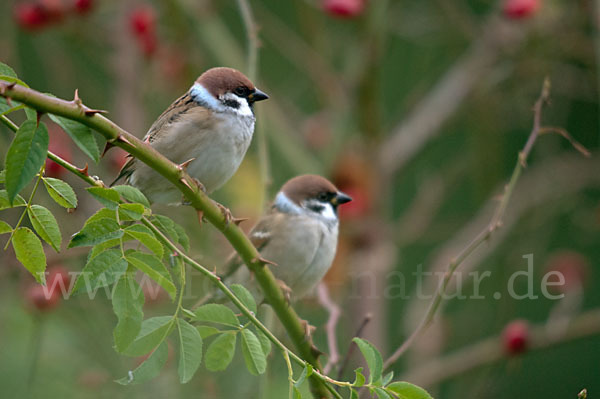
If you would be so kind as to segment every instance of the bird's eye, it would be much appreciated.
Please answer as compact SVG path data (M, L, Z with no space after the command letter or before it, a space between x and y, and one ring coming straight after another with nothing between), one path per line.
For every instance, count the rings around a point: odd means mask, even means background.
M323 192L318 194L317 199L322 202L324 202L328 201L328 197L327 193Z
M246 93L246 88L242 86L238 86L234 91L235 94L239 96L244 96Z

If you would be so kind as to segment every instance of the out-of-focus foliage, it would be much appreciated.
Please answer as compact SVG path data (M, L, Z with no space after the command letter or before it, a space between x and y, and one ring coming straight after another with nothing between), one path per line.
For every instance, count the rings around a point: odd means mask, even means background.
M346 353L355 330L367 313L374 315L363 334L387 356L407 337L426 308L427 300L418 300L419 279L412 273L441 266L462 248L491 215L479 211L500 194L532 126L531 109L545 75L552 81L552 101L543 114L544 125L562 127L594 154L590 160L583 159L560 135L546 134L539 139L509 207L504 228L464 266L492 274L480 284L481 299L450 298L433 327L393 369L397 376L500 331L514 318L541 324L562 312L573 316L599 306L600 204L598 82L595 3L540 1L532 13L506 12L506 4L472 0L423 2L370 0L340 18L335 1L251 1L260 43L256 82L271 98L257 107L258 129L249 154L234 178L214 196L237 215L256 219L283 181L299 173L320 173L331 178L356 200L344 214L338 256L326 282L344 312L337 330L341 353ZM87 105L108 110L111 118L140 138L154 119L207 68L224 64L247 72L247 37L236 1L155 1L151 2L39 0L54 13L41 23L23 1L9 0L0 5L0 61L10 64L33 89L71 99L76 88ZM112 382L138 366L140 359L123 359L111 349L116 318L107 297L74 296L50 311L37 311L30 288L33 281L8 250L0 254L0 396L81 398L256 397L280 398L287 394L287 375L281 359L273 359L266 378L259 380L246 371L240 350L227 373L207 372L204 365L189 384L179 385L177 350L168 346L167 366L155 381L128 388ZM426 388L437 398L573 397L585 386L591 393L600 389L594 337L544 349L484 366ZM74 186L80 204L72 214L42 195L38 202L58 216L64 250L58 255L44 244L49 265L79 272L86 263L87 249L65 249L69 239L100 206L84 190L84 184L50 163L47 169ZM207 266L221 267L230 250L223 238L207 225L200 228L192 208L154 207L186 228L193 254ZM47 117L50 149L110 183L126 158L113 148L96 164ZM565 292L569 301L547 300L540 295L540 284L545 272L557 269L583 283L582 289ZM514 300L505 289L512 273L527 269L526 254L533 254L533 281L538 299ZM327 351L324 329L326 314L313 300L299 304L299 313L317 327L315 338L319 348ZM146 293L145 316L161 315L172 306L168 293L157 286L154 297ZM191 305L206 291L206 282L193 274L185 300ZM343 377L350 379L362 361L356 350ZM1 126L0 148L7 148L14 134ZM15 224L21 213L5 210L1 218ZM385 147L394 149L392 160L397 169L384 162ZM390 138L408 132L403 146L394 146ZM473 280L466 279L461 288L467 296L473 293ZM259 156L262 138L268 149L268 158ZM519 277L515 290L524 292L528 285ZM436 284L430 278L423 288L429 292Z

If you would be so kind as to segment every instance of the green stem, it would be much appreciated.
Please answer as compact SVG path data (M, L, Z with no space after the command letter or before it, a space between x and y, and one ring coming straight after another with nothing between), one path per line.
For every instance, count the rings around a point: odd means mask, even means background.
M25 215L30 208L34 196L36 192L44 172L44 166L43 164L38 174L38 178L37 179L34 187L30 195L27 203L25 208L20 217L16 225L13 229L4 248L5 251L7 249L11 241L12 237L14 233L20 226L23 220Z

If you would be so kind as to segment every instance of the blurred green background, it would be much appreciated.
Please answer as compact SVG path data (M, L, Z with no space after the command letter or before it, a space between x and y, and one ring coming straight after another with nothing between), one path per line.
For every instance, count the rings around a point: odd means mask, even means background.
M343 357L354 333L368 313L372 317L361 335L375 343L386 358L414 329L430 301L418 297L416 269L440 271L489 221L532 126L532 108L546 75L552 82L551 102L543 112L543 125L561 127L593 153L585 158L556 133L540 136L508 208L503 227L464 264L462 291L468 296L474 293L469 271L490 272L480 285L481 299L448 299L430 329L393 368L397 376L422 385L438 398L486 397L573 398L585 387L592 398L600 392L599 336L592 331L583 339L566 339L561 328L600 306L598 270L600 257L600 195L598 62L600 55L598 1L524 1L525 13L507 12L507 3L476 0L390 1L250 0L260 45L256 68L248 64L248 36L236 1L194 1L38 0L46 19L40 22L23 1L4 0L0 6L0 61L10 65L30 87L70 100L76 88L87 106L108 110L111 119L141 138L154 119L205 70L214 66L231 66L251 75L271 99L257 105L258 127L252 147L236 176L213 197L231 208L235 216L256 219L283 182L299 173L323 173L356 199L343 212L338 258L326 279L333 299L344 311L337 327L339 349ZM158 378L141 386L123 387L114 383L139 361L119 356L112 350L112 330L116 322L109 300L100 294L94 301L80 295L63 301L53 311L35 312L27 302L27 290L32 281L9 250L0 252L0 397L71 398L255 397L278 398L287 396L287 375L280 356L272 356L267 377L254 378L245 370L239 352L228 372L210 373L202 367L190 384L179 385L173 359ZM466 372L441 378L417 373L488 337L499 337L509 321L521 318L562 342L522 354L474 364ZM191 238L193 256L211 268L221 266L231 248L210 224L199 228L193 209L157 206L153 208L183 224ZM86 158L49 119L52 150L80 166L90 163L90 173L109 183L116 175L125 156L115 148L97 164ZM84 193L84 183L58 169L53 172L76 187L80 203L75 213L65 213L40 193L36 201L52 209L59 218L65 242L100 205ZM506 287L512 274L527 268L526 254L533 254L533 283L538 299L511 299ZM298 313L316 327L316 346L328 353L324 325L328 316L313 298L298 304ZM563 300L543 298L540 286L545 272L559 269L567 278ZM47 250L49 264L74 271L83 268L86 253L65 248L59 255ZM165 295L145 304L145 316L168 314L173 306ZM191 304L201 293L201 279L195 277L186 300ZM12 138L12 131L0 126L0 146L6 149ZM344 377L352 378L352 370L362 364L359 356L351 356ZM432 293L438 278L424 277L423 292ZM20 214L2 210L1 219L14 222ZM525 278L517 278L516 292L526 292ZM345 5L352 15L339 16Z

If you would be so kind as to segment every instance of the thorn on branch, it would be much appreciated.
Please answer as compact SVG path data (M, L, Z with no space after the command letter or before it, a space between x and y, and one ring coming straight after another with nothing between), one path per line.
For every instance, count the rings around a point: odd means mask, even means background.
M192 158L178 165L178 169L183 172L187 171L187 169L190 163L196 159L197 158Z
M105 157L104 156L109 150L115 146L114 144L113 144L109 141L106 142L106 143L103 151L101 157Z
M231 221L232 222L237 226L239 226L241 223L246 221L250 219L248 218L237 218L233 217Z
M42 116L43 116L44 113L38 110L37 112L36 110L36 124L39 126L40 121Z
M272 261L266 259L260 256L256 257L251 259L251 263L259 264L264 265L269 265L278 266L278 264Z
M87 162L83 168L77 168L77 171L83 174L84 175L89 177L88 169L89 167Z
M76 87L74 94L74 99L71 101L75 104L80 107L82 107L83 106L82 101L80 98L78 93L78 89Z
M120 134L121 135L117 136L116 140L124 143L132 147L134 146L124 135Z

